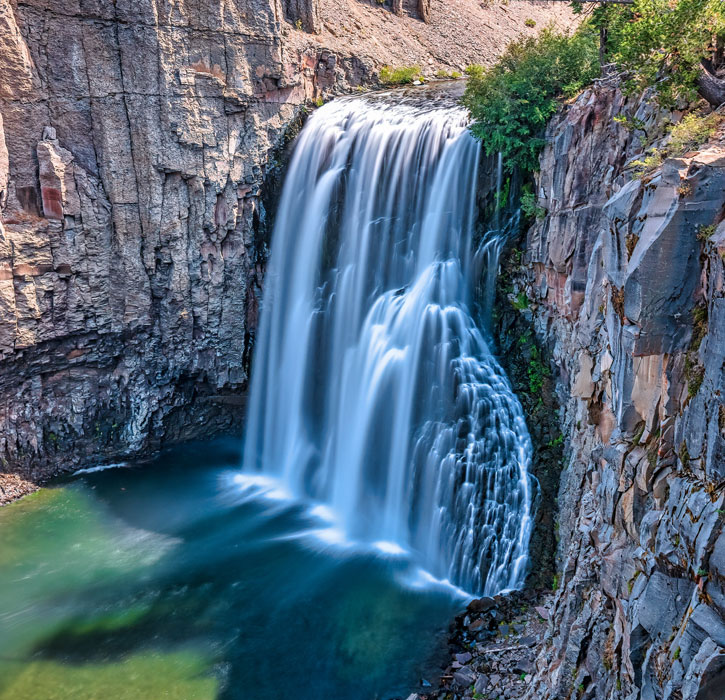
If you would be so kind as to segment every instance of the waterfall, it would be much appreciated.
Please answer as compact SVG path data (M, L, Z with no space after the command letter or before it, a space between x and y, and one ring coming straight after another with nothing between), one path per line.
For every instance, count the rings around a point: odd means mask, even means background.
M467 114L457 106L392 104L382 99L342 98L315 111L299 136L279 203L255 352L243 470L280 479L295 496L326 504L350 540L379 543L384 550L406 549L433 575L473 593L490 595L523 585L531 526L530 442L520 406L487 341L471 316L473 245L479 145L467 131ZM499 225L482 244L487 286L492 286L502 242Z

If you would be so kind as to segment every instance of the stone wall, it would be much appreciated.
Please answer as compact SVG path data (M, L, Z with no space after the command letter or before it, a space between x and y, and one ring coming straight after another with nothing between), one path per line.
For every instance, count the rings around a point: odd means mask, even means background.
M661 168L638 180L626 165L642 151L642 141L655 142L675 115L657 111L648 95L642 100L626 99L615 87L602 86L584 93L551 123L538 186L539 202L548 214L528 232L521 268L515 270L512 299L523 290L539 340L550 348L561 402L567 459L559 491L559 582L548 632L527 697L532 699L595 698L716 700L725 688L725 540L723 531L725 472L725 146L718 140L680 158L667 159Z
M186 3L157 0L98 2L90 0L34 0L22 4L0 0L0 64L4 69L0 98L0 458L7 469L35 480L56 467L138 453L170 441L239 428L241 394L246 384L266 251L266 216L262 188L270 157L303 104L325 92L346 90L374 77L364 63L315 49L286 49L281 39L280 9L274 0Z

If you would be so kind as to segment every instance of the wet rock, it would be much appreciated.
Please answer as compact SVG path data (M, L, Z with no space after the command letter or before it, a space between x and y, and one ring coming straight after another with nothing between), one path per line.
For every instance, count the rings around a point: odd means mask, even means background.
M496 603L493 598L487 597L483 597L485 598L475 599L470 602L467 607L467 611L470 613L482 613L487 611L495 607Z
M468 627L471 632L477 632L485 628L485 622L481 619L477 619L470 623Z

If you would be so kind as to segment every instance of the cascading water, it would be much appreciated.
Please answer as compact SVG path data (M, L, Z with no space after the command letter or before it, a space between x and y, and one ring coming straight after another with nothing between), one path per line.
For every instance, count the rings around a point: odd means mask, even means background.
M530 443L522 412L506 378L470 314L474 218L479 146L468 132L465 111L449 106L423 110L411 104L341 98L315 111L299 137L280 201L255 355L243 471L280 478L294 495L327 504L348 539L376 542L385 550L408 549L428 571L473 593L494 594L523 584L531 525ZM496 273L502 234L493 231L478 252L490 281Z

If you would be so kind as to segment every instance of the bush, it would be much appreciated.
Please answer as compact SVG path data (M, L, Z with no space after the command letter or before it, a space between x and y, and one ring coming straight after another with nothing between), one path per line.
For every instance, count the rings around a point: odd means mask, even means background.
M526 171L535 171L538 167L538 155L544 143L543 134L547 123L556 110L558 97L572 97L599 74L598 51L598 39L590 27L586 26L573 35L562 34L547 28L538 37L521 39L511 44L497 64L487 69L480 66L470 66L467 70L469 80L462 100L474 119L471 128L474 135L481 140L487 155L502 152L506 168L510 170L517 166Z
M667 147L668 155L677 157L683 155L687 152L708 141L713 136L724 119L722 115L714 113L706 116L700 116L691 113L684 116L680 122L672 127L670 134L670 139Z
M527 18L524 23L526 27L532 28L536 26L536 24L537 24L535 20L531 18Z
M420 66L415 65L413 66L404 66L393 69L391 66L383 66L380 71L379 78L382 83L388 85L399 85L408 84L422 78Z
M633 167L633 178L641 178L651 173L662 165L664 158L663 153L659 149L653 148L643 157L633 161L629 164L632 169Z
M436 77L440 79L457 79L462 77L461 73L457 71L451 71L449 72L443 69L436 71Z
M538 200L532 189L531 184L527 183L523 187L520 202L522 212L527 219L543 219L546 214L546 210L538 205Z

